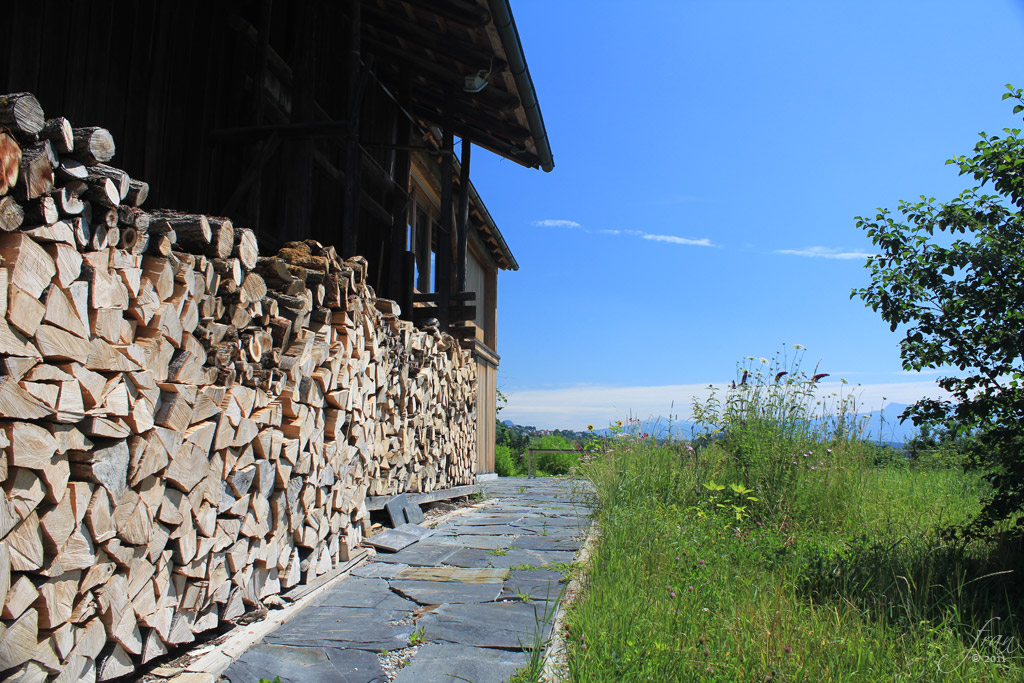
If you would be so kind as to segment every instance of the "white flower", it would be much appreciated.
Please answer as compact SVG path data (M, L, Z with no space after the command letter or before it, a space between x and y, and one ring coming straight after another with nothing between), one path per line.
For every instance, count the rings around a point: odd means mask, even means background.
M799 344L794 344L793 347L794 349L799 350L805 350L805 348L803 345Z

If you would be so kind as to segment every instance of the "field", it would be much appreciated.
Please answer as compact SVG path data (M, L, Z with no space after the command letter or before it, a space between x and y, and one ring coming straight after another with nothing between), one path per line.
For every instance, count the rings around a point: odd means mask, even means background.
M1018 615L1024 613L1020 547L997 533L985 539L965 539L949 531L973 518L988 488L983 478L963 471L954 452L908 459L900 453L856 438L856 418L841 399L827 420L814 418L813 381L796 373L789 383L771 380L771 371L702 406L709 436L692 442L659 443L623 428L620 436L605 440L605 450L577 470L594 485L600 534L589 564L578 569L585 590L567 613L568 675L572 681L1024 681L1024 659Z

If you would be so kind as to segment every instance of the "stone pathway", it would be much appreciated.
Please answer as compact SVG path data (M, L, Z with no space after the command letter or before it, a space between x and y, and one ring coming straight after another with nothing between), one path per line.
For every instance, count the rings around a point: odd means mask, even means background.
M483 483L484 492L494 503L438 523L433 534L395 553L379 553L373 562L361 567L251 649L223 673L233 683L257 683L258 679L280 677L282 683L365 683L389 680L378 655L387 650L385 661L409 661L397 671L395 683L501 683L526 664L537 635L546 641L564 584L561 570L571 563L589 527L589 511L571 480L561 478L517 479L501 478Z

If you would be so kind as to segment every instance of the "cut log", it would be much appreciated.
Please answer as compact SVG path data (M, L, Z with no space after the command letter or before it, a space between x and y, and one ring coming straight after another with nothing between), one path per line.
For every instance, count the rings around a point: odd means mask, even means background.
M187 214L170 211L161 210L152 212L153 218L166 222L174 232L176 237L175 242L179 248L192 253L205 253L211 242L212 233L210 224L206 216L195 214Z
M106 177L92 177L87 180L87 189L85 193L85 198L102 206L107 207L118 207L120 203L120 190L114 180Z
M29 93L22 92L5 95L0 95L0 126L5 126L26 136L34 136L42 131L46 122L44 117L43 110L35 96Z
M131 180L128 174L123 170L100 163L89 167L88 172L88 180L95 181L101 179L108 179L115 185L117 201L113 206L117 206L128 195Z
M234 248L235 240L235 230L230 219L221 217L209 217L209 221L211 229L211 238L209 246L204 253L211 258L226 258L230 257Z
M55 223L59 218L59 214L56 201L52 196L44 196L30 202L24 206L24 212L25 222L29 225L49 225Z
M112 136L106 129L97 127L73 128L73 140L74 146L73 153L76 159L88 166L107 162L113 158L115 151L115 144Z
M66 154L72 152L74 143L72 126L66 118L60 117L56 117L46 121L40 133L40 137L51 141L56 151L62 154Z
M129 185L129 190L123 198L124 202L133 207L139 207L146 201L149 191L149 184L143 181L132 179Z

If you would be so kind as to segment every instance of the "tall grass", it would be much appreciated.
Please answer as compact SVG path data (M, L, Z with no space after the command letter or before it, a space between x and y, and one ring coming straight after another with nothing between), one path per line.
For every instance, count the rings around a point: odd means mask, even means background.
M1020 549L998 538L963 543L943 532L977 513L987 483L953 468L911 468L878 445L858 438L856 412L845 398L824 412L814 389L814 374L804 376L789 358L790 381L768 362L760 374L741 366L736 389L704 408L705 436L688 445L635 438L613 439L606 453L581 470L594 486L601 537L583 577L585 591L567 616L570 676L574 681L763 681L767 680L822 681L1024 681L1024 653L1020 648L1022 601Z

